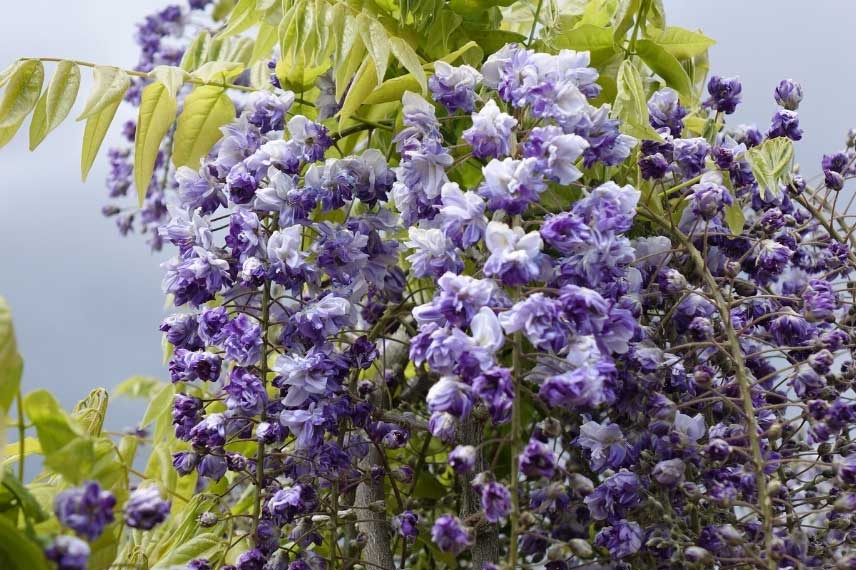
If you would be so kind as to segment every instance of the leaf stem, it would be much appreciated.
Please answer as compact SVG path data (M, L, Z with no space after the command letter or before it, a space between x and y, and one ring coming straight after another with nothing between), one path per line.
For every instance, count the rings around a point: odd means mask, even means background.
M22 393L19 387L16 398L17 402L18 424L18 435L19 439L18 443L19 451L18 476L19 482L24 483L25 465L25 444L26 426L24 420L24 415Z

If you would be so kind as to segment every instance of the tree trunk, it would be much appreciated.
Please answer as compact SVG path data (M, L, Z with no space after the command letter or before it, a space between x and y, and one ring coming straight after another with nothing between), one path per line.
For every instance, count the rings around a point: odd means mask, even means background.
M483 449L479 447L483 439L482 424L471 416L462 423L460 430L460 443L464 445L472 445L478 449L475 465L472 471L462 476L461 503L461 518L465 520L475 514L481 512L480 495L472 488L472 479L479 473L485 470L485 463ZM474 543L471 549L473 566L473 570L483 570L485 563L497 564L500 555L498 531L497 526L482 520L476 525L473 534Z

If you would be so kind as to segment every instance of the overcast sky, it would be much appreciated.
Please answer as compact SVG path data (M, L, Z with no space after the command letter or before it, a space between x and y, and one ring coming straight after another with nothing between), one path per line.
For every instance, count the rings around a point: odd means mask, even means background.
M100 208L105 202L106 147L118 138L116 122L86 184L80 182L79 157L83 125L67 119L34 153L27 152L25 128L0 154L0 292L11 304L25 366L25 388L48 387L69 406L94 386L111 386L133 374L164 375L158 325L163 316L163 297L160 290L162 256L150 254L141 237L119 238L112 221L101 217ZM791 77L802 82L807 96L799 112L807 138L797 148L805 173L815 173L821 154L840 148L847 128L856 125L855 80L851 71L856 2L845 0L819 0L810 6L798 0L665 0L669 23L703 31L719 41L711 53L713 73L742 76L745 100L732 122L755 122L764 129L775 109L771 91L780 78ZM164 0L73 0L31 0L7 6L0 22L0 68L21 56L56 56L130 67L137 61L137 50L133 40L134 24L150 12L165 5ZM133 424L133 416L113 417L116 426ZM84 69L83 95L88 91L89 71Z

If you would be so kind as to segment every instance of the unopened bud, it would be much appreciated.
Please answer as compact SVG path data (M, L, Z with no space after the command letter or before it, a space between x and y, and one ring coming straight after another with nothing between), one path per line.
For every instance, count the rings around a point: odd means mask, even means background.
M573 553L580 558L587 559L593 557L593 550L588 541L578 538L570 540L568 543Z
M684 558L691 563L704 563L712 561L712 556L710 552L702 547L694 546L689 546L684 551Z
M217 524L218 518L216 514L209 511L207 511L200 514L198 519L201 526L206 528L211 527Z

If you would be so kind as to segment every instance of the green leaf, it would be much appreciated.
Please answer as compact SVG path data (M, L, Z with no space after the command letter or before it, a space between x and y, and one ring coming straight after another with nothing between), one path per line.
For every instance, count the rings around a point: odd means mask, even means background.
M4 298L0 296L0 411L8 411L14 398L18 395L23 367L23 361L18 351L15 337L10 308Z
M377 76L376 86L382 83L388 64L390 51L389 38L382 24L372 17L362 11L356 19L359 32L363 42L367 49L374 64L374 70Z
M79 437L79 433L72 425L69 419L55 398L47 390L41 389L27 394L23 400L23 407L26 415L35 427L42 450L47 455L57 452L74 440Z
M174 385L165 383L153 396L147 409L140 423L140 427L146 427L156 420L159 416L169 412L172 407L172 404L175 393Z
M699 32L695 32L679 27L668 27L654 39L656 43L673 56L679 59L688 59L701 54L717 42L712 39Z
M264 58L268 58L270 54L277 42L277 36L278 32L277 27L265 22L261 22L250 59L251 64Z
M392 52L398 60L417 81L423 95L427 93L427 79L418 56L411 46L404 40L397 37L393 37L388 41Z
M256 11L256 0L239 0L230 14L227 24L217 35L220 37L226 37L238 34L252 27L261 18L262 13Z
M178 92L188 77L188 73L183 69L178 67L161 65L156 67L150 72L149 76L164 84L171 96L175 98Z
M234 120L236 114L233 102L224 89L216 86L199 86L186 97L183 110L177 121L172 158L176 167L185 166L197 169L200 160L222 136L220 128Z
M785 137L779 137L766 140L761 144L748 150L744 155L758 184L762 199L764 199L766 191L770 191L773 195L777 195L779 190L779 182L789 173L794 154L793 144L791 140Z
M107 391L103 388L96 388L91 390L87 397L77 403L72 411L71 416L74 421L83 428L84 432L89 435L96 436L100 435L106 415L109 398Z
M229 79L238 75L243 71L244 66L241 62L229 61L211 61L202 65L197 69L191 73L191 77L199 80L205 83L216 83L219 85L226 83Z
M151 180L156 159L163 139L173 123L177 108L177 101L162 82L153 82L143 90L141 100L135 140L134 161L134 172L139 204L142 205Z
M350 118L365 101L368 96L375 88L378 84L373 60L370 58L366 58L357 73L350 88L342 104L342 107L339 113L339 122L338 127L340 131Z
M44 79L44 69L40 60L28 60L21 63L15 68L7 82L6 88L3 98L0 102L0 128L7 128L19 125L23 120L34 108L39 98Z
M733 235L740 235L744 229L745 219L742 206L737 199L733 203L725 208L725 220Z
M145 376L133 376L118 384L114 389L113 396L124 396L130 398L149 398L165 384L156 378Z
M613 21L614 23L614 43L618 46L622 44L627 33L633 25L636 16L639 11L641 0L619 0L617 9L616 9Z
M94 477L92 472L96 459L93 437L78 437L60 449L49 453L45 457L45 466L51 471L61 475L68 481L74 484L81 484L85 479Z
M131 83L130 78L127 73L118 68L110 66L97 66L92 70L95 84L82 113L77 117L78 121L99 114L106 109L113 107L116 102L121 100Z
M6 476L2 478L2 484L15 498L19 506L26 516L34 522L37 523L48 519L48 515L43 509L37 500L25 485L14 476L12 474L10 469L0 469L0 473L7 471Z
M472 49L483 53L477 42L474 41L470 41L454 51L447 54L440 58L443 61L447 63L453 63L467 55ZM481 59L481 55L476 54L479 56L475 59Z
M612 114L621 120L621 130L627 134L641 139L662 140L659 134L650 126L648 108L641 77L637 69L630 60L624 60L620 65L617 77L617 93Z
M34 150L52 130L56 128L68 115L74 103L78 93L80 84L80 71L77 65L68 61L61 61L57 66L51 81L47 89L42 95L35 108L30 126L30 151Z
M122 101L121 96L95 114L88 117L85 128L82 148L81 163L82 180L85 181L92 166L108 129Z
M17 132L20 128L24 121L26 117L22 117L17 124L8 127L4 127L0 128L0 148L2 148L12 140Z
M597 26L589 24L584 24L575 28L564 31L553 39L553 46L558 49L571 49L579 51L590 51L592 63L598 64L608 59L615 53L614 32L612 28Z
M180 65L181 68L189 73L193 71L206 61L207 56L211 42L211 36L207 31L203 31L196 36L183 55Z
M40 546L19 530L6 518L0 516L0 567L4 570L47 570L46 560Z
M378 87L362 102L367 105L372 105L396 101L400 101L403 95L407 91L411 91L416 92L420 90L421 86L418 80L411 74L402 75L388 80Z
M227 543L219 535L212 533L197 534L188 541L177 544L169 551L167 555L151 568L151 570L178 570L186 568L188 562L193 559L204 558L210 561L218 560L224 554Z
M684 69L675 57L654 42L642 39L637 41L636 48L637 53L654 72L665 80L668 86L676 90L686 101L691 101L695 98L693 93L692 82Z

